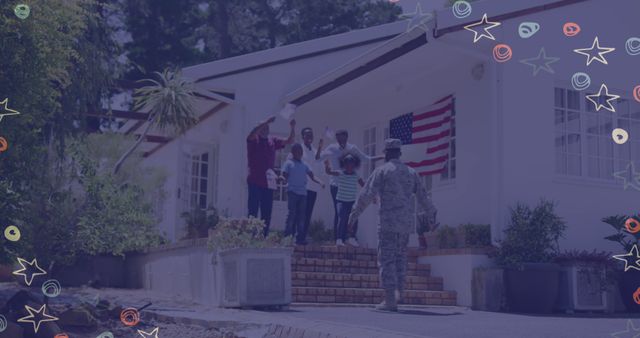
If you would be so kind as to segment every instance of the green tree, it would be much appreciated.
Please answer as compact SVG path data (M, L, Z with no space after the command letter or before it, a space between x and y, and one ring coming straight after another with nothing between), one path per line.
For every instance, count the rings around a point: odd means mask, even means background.
M146 79L141 81L150 83L151 84L136 90L135 104L134 110L143 110L148 112L147 124L138 139L120 158L116 163L114 167L114 173L117 173L122 165L133 153L145 139L151 128L156 128L162 131L168 131L182 133L195 124L196 120L193 102L195 89L193 83L181 77L179 73L165 69L162 73L156 72L157 81L153 79Z

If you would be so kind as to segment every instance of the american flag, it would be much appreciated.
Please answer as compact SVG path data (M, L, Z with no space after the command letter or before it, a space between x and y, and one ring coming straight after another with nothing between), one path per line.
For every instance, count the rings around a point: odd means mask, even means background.
M405 114L390 120L390 137L400 139L403 144L403 159L408 165L416 170L420 175L425 176L443 173L449 156L451 129L451 121L455 106L455 97L450 95L429 106L411 113Z

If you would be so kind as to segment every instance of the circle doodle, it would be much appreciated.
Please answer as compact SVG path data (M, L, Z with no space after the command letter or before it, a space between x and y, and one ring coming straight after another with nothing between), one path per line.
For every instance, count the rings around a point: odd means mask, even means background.
M45 281L42 285L42 291L45 296L52 298L54 298L60 295L61 291L61 287L60 282L54 279L53 279Z
M4 315L0 315L0 332L2 332L6 330L8 324L7 321L6 317Z
M57 334L53 337L56 338L69 338L69 335L65 333L59 333L61 334Z
M95 338L114 338L113 332L112 334L110 331L106 331L104 332L103 332L98 336Z
M633 234L640 232L640 222L632 218L629 218L625 223L625 227L627 231Z
M612 132L612 137L614 142L620 145L621 145L627 142L629 138L628 132L625 130L621 128L615 128Z
M8 148L8 143L6 139L2 137L0 137L0 152L3 152L7 150Z
M14 11L15 15L19 18L23 20L27 18L28 17L30 13L30 9L28 5L24 4L19 4L15 6Z
M564 35L568 37L572 37L577 35L581 32L581 27L576 23L570 22L568 22L563 25L563 31Z
M470 3L466 1L461 0L455 2L452 7L452 11L454 16L459 19L465 18L469 16L472 12L472 8Z
M635 87L634 86L633 93L634 99L639 102L640 102L640 85L639 85Z
M498 62L505 62L509 61L512 57L512 50L510 46L505 44L499 44L494 47L493 52L494 59Z
M632 56L640 55L640 38L636 37L631 37L626 41L625 48L627 53Z
M127 326L134 326L138 324L140 320L140 316L138 311L134 308L127 308L122 311L120 315L120 319L123 324Z
M19 228L13 225L9 225L11 226L6 227L4 233L5 238L10 241L15 242L20 240L21 234Z
M587 89L591 84L591 80L589 75L585 73L581 72L578 72L573 75L571 80L572 86L575 90L580 91Z
M640 305L640 287L634 292L633 297L634 301L639 305Z

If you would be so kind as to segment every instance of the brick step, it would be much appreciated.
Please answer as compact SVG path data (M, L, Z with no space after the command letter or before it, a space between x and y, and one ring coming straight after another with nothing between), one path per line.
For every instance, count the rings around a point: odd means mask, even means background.
M305 258L296 258L292 260L292 272L320 272L337 273L360 274L378 274L378 269L376 261L361 261L351 260L329 259ZM407 276L419 276L430 277L430 265L413 263L408 263L407 272Z
M293 302L298 303L345 303L368 304L375 304L380 302L383 298L383 289L332 288L304 287L293 287ZM456 306L456 293L451 291L421 291L409 290L403 292L403 300L402 304L423 305L443 305Z
M379 281L379 276L376 274L349 274L339 273L293 272L292 281L292 286L309 287L353 288L377 288L380 286ZM405 282L405 290L420 290L443 291L443 279L439 277L407 276Z
M353 260L364 261L377 261L377 249L359 248L346 246L342 247L330 246L297 246L294 251L293 258L305 258L328 259ZM408 252L409 262L416 263L418 256L425 255L425 250L411 249Z

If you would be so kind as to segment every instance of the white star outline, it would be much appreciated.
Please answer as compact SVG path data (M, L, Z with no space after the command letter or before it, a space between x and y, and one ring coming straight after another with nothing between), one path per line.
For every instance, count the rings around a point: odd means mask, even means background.
M615 113L616 111L610 101L616 100L620 98L620 95L610 94L608 88L606 84L602 84L597 94L588 95L584 96L596 106L596 111L601 111L599 110L603 108L610 111ZM603 96L607 97L606 102L606 106L600 102L599 98ZM604 95L602 94L604 89Z
M586 65L588 66L595 60L596 60L606 65L609 63L603 55L615 51L616 48L604 47L600 47L599 42L599 38L596 36L592 45L590 48L574 49L574 52L583 55L587 56L587 61ZM597 56L595 56L591 53L594 49L598 49Z
M614 177L623 180L624 187L622 188L625 190L630 186L640 191L640 173L635 171L635 166L634 162L629 162L623 171L614 172Z
M637 245L634 245L628 254L618 255L614 255L613 258L617 260L620 260L625 262L625 266L624 271L626 272L630 269L634 269L640 271L640 256ZM630 257L628 256L634 257L631 259L635 259L635 265L629 265L629 259L622 258L625 257Z
M17 321L23 323L33 323L35 333L37 333L40 327L41 323L46 322L50 322L59 320L59 318L50 315L46 313L46 304L44 304L37 310L25 304L25 308L29 314L29 315L18 319ZM34 313L40 314L45 318L38 321L33 320L35 317Z
M464 26L464 29L470 31L474 33L474 44L478 41L483 37L490 39L495 41L495 37L489 32L489 29L494 28L502 24L499 22L493 22L489 21L486 12L482 18L480 22L475 23ZM487 25L490 27L484 27L481 29L485 32L479 34L473 27L482 25Z
M534 69L532 74L536 77L540 70L543 70L551 74L555 74L555 72L550 65L553 63L557 62L561 59L557 57L549 57L546 55L546 51L544 47L542 47L539 52L539 53L536 57L520 60L520 62L526 65L532 66ZM533 62L537 60L538 62ZM539 61L544 61L540 63Z

